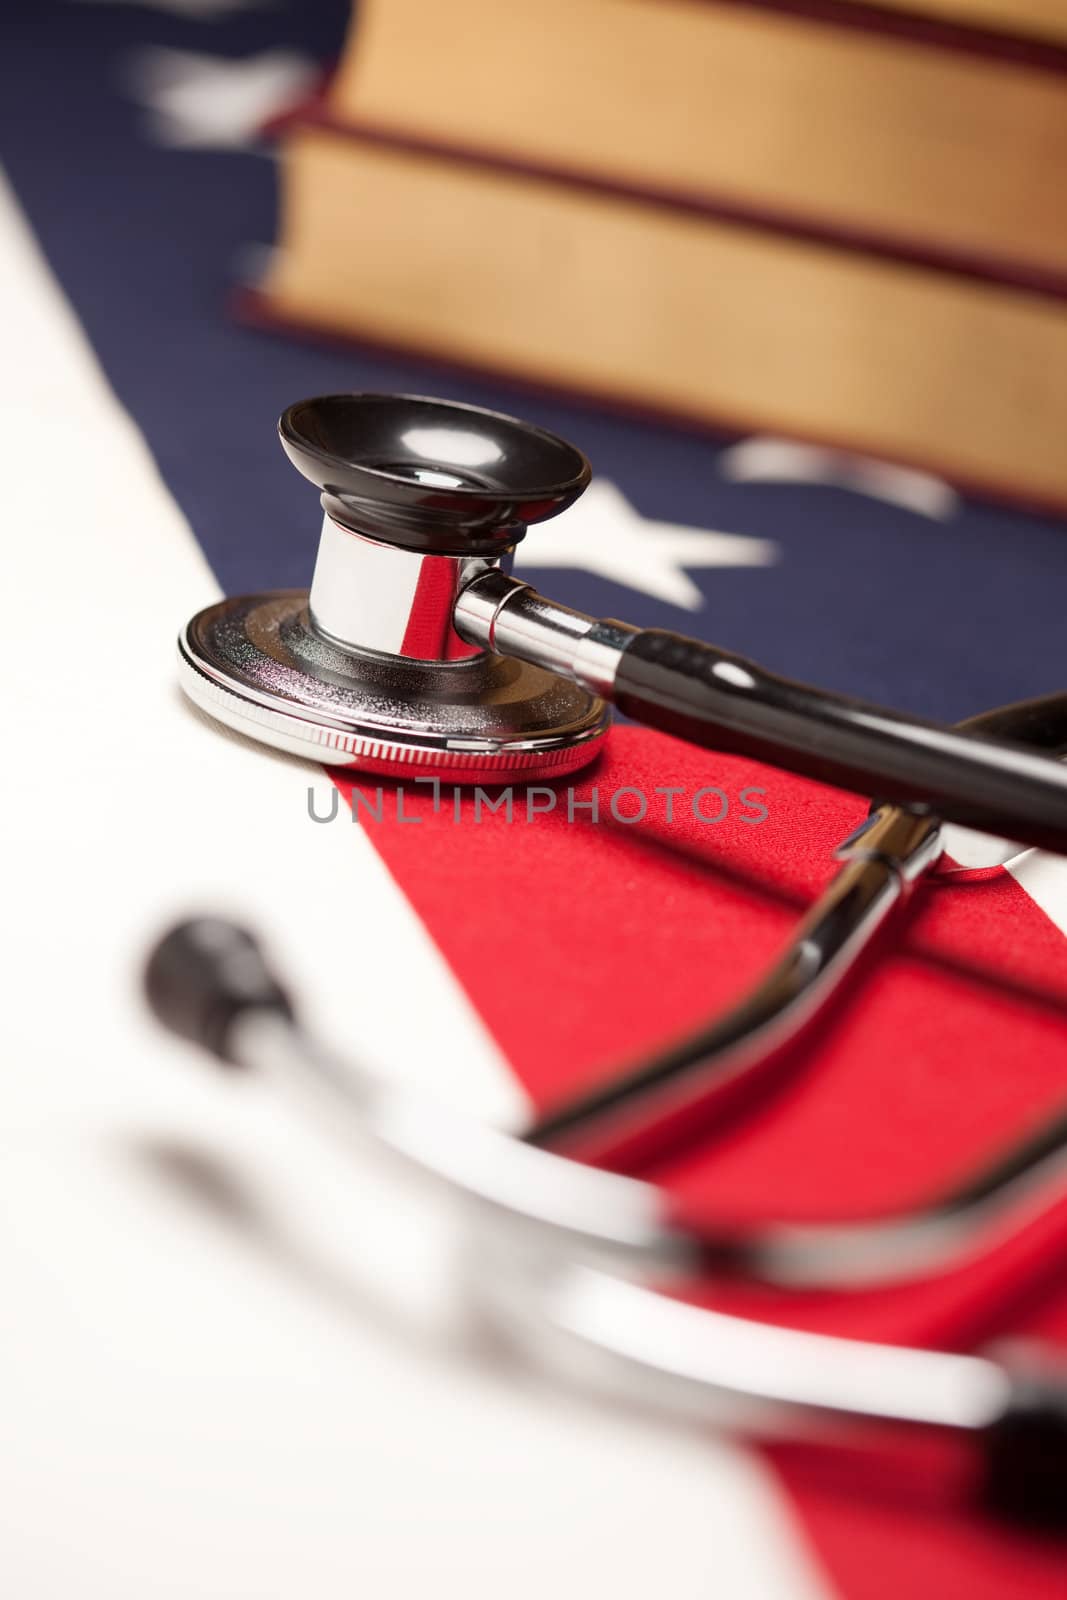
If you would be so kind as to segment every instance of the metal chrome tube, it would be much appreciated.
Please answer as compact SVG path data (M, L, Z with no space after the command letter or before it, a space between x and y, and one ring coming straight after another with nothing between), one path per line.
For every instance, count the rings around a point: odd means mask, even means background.
M1060 1146L1009 1178L972 1197L968 1185L932 1203L898 1215L840 1224L766 1224L744 1234L723 1235L719 1251L707 1234L709 1259L743 1276L788 1289L849 1290L886 1286L954 1269L993 1250L1055 1204L1067 1186L1067 1117L1060 1117L1050 1131L1059 1135ZM1019 1146L1019 1155L1026 1151L1030 1140ZM995 1176L999 1162L990 1171Z
M548 599L526 584L499 570L486 574L467 585L455 601L454 626L463 639L498 654L514 656L539 665L577 683L608 700L624 647L640 630L612 619L597 619Z
M542 1249L551 1244L588 1260L656 1272L722 1271L785 1288L853 1290L902 1280L956 1265L996 1244L1050 1204L1067 1179L1067 1118L1001 1157L994 1166L939 1202L905 1215L848 1224L763 1224L750 1231L679 1225L670 1220L667 1195L654 1184L587 1166L557 1152L532 1146L456 1113L426 1095L335 1060L285 1017L261 1008L236 1019L228 1044L235 1063L266 1073L315 1115L334 1138L386 1159L459 1206L474 1222L491 1220L511 1241Z
M425 1097L333 1060L313 1045L294 1023L291 1003L247 932L216 919L201 919L174 929L154 950L145 973L146 993L160 1021L232 1067L263 1068L327 1113L328 1127L383 1151L406 1171L459 1201L472 1248L468 1292L523 1351L565 1375L658 1408L778 1435L804 1431L809 1420L879 1420L949 1429L976 1437L986 1461L986 1492L1006 1510L1032 1517L1036 1509L1055 1526L1062 1526L1067 1435L1067 1387L1062 1369L809 1334L691 1307L602 1269L601 1261L647 1270L663 1264L682 1274L699 1265L688 1241L662 1222L657 1190L527 1147L433 1106Z
M291 1096L316 1115L331 1135L386 1159L476 1217L505 1223L513 1240L548 1241L592 1259L609 1259L622 1266L676 1271L694 1269L700 1259L699 1245L664 1221L663 1193L651 1184L584 1166L522 1143L507 1135L455 1112L424 1094L341 1063L314 1044L288 1017L261 1008L238 1016L230 1030L226 1048L235 1064L267 1073Z
M1011 1406L1013 1385L1008 1371L997 1362L982 1357L928 1351L799 1331L692 1306L592 1267L547 1257L537 1265L512 1255L501 1238L479 1243L478 1297L530 1360L619 1395L676 1412L772 1435L795 1432L798 1423L836 1418L882 1420L977 1432L992 1428Z
M353 1070L321 1051L289 1021L265 1010L238 1017L227 1042L236 1064L265 1071L288 1092L321 1113L330 1131L384 1154L405 1172L457 1201L479 1244L478 1299L531 1356L581 1374L650 1404L716 1420L771 1434L792 1433L805 1419L866 1418L979 1432L992 1428L1008 1412L1013 1399L1013 1380L1002 1364L980 1357L899 1348L770 1326L686 1305L602 1269L597 1262L683 1274L699 1267L699 1251L662 1221L660 1192L650 1185L591 1169L528 1147L432 1103L427 1096Z
M848 863L818 899L779 964L737 1007L644 1064L622 1073L608 1085L547 1115L526 1136L533 1142L603 1162L633 1157L635 1139L656 1146L673 1126L690 1127L695 1110L715 1106L719 1093L750 1073L757 1083L771 1047L799 1031L807 1017L823 1008L855 956L940 851L937 821L899 808L882 807L837 852ZM1067 1182L1067 1110L941 1196L910 1210L848 1224L764 1224L747 1232L696 1228L707 1245L708 1265L790 1289L863 1289L958 1266L1024 1227L1032 1214L1053 1204ZM1067 748L1067 694L1047 695L977 715L962 726L974 731L997 732L1059 755Z
M603 1164L632 1159L637 1151L656 1150L675 1127L685 1126L745 1078L753 1083L772 1067L776 1052L822 1012L892 911L906 899L914 883L940 853L939 821L895 808L881 808L839 851L846 863L802 921L785 952L748 995L709 1025L613 1077L609 1083L544 1115L526 1135L530 1142Z

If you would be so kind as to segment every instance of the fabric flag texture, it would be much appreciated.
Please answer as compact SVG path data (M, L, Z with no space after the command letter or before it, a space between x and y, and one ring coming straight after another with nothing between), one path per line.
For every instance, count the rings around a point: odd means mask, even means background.
M100 668L120 699L123 675L153 675L186 611L222 592L306 585L318 533L314 496L280 455L274 419L296 397L347 389L435 393L517 412L576 440L610 486L564 559L542 570L534 530L516 568L567 604L709 638L798 677L947 720L1061 685L1067 527L956 496L945 486L769 441L708 440L364 352L290 343L236 323L228 292L275 230L275 165L255 130L338 54L347 4L136 5L47 0L6 14L0 149L17 210L35 239L32 273L52 277L40 338L7 376L13 410L34 407L34 440L70 410L65 366L48 367L52 323L91 348L106 390L146 447L167 512L112 549L133 467L90 491L44 450L10 460L7 472L47 507L41 543L31 551L9 485L7 536L34 579L63 589L67 559L89 585L51 613L80 632L74 648L40 650L26 684L61 701L72 674L93 674L99 633L117 653ZM309 864L295 936L311 991L339 1040L354 1042L374 1006L373 961L425 961L436 976L370 1042L383 1059L423 1029L418 1077L445 1086L470 1067L469 1100L514 1121L585 1087L735 999L772 958L833 869L832 850L865 814L865 800L626 725L567 797L473 818L471 801L394 785L282 762L236 740L213 768L214 730L177 704L166 706L185 731L172 766L149 734L128 753L138 792L114 797L108 838L82 839L81 850L114 851L113 896L80 891L75 866L64 916L109 950L123 896L139 907L123 957L172 910L164 883L191 882L210 830L262 840L261 876L288 884ZM942 876L925 888L825 1022L793 1052L785 1086L653 1169L682 1217L834 1219L876 1214L935 1194L1067 1101L1067 876L1061 864L1031 853L1013 868ZM906 1456L893 1474L796 1448L745 1451L704 1440L650 1445L662 1498L644 1505L646 1541L674 1540L661 1568L664 1592L886 1600L909 1594L996 1600L1063 1594L1064 1551L968 1510L959 1463L946 1454ZM963 1350L1031 1334L1067 1346L1066 1204L985 1260L890 1292L788 1296L708 1285L707 1302L804 1327ZM493 1485L490 1451L462 1480L471 1502L441 1512L453 1525L448 1591L496 1594L499 1582L476 1548L486 1506L514 1546L558 1547L576 1581L626 1595L641 1576L631 1522L650 1481L626 1480L624 1514L589 1512L589 1485L576 1482L574 1523L529 1480ZM433 1578L398 1552L421 1537L402 1454L396 1472L396 1582L371 1589L406 1596ZM71 1551L101 1561L99 1594L126 1595L138 1574L74 1518ZM27 786L77 784L83 726L22 771ZM169 869L131 857L120 810L156 807ZM12 1593L55 1594L34 1571L65 1573L56 1549L38 1570L30 1532L9 1542ZM338 1542L337 1524L297 1519L304 1540L332 1540L336 1563L306 1589L332 1595L361 1559ZM206 1573L201 1592L185 1567L176 1594L267 1594L283 1563L246 1588ZM121 656L126 616L137 612L162 647L148 664ZM552 1410L558 1476L587 1423ZM7 296L11 327L33 308L24 254ZM184 518L200 550L179 582L170 552ZM727 1578L718 1588L697 1516L702 1494ZM249 873L226 890L271 911L271 891ZM125 572L124 588L91 590L93 567ZM332 784L358 815L314 823L331 813ZM532 1559L531 1595L561 1573ZM626 1418L612 1423L611 1454L628 1452ZM32 1116L49 1125L48 1069ZM43 1255L51 1235L30 1224L30 1254ZM449 1452L438 1427L416 1450ZM299 1448L334 1474L308 1433ZM115 1467L117 1504L134 1466ZM699 1478L701 1450L724 1474ZM81 1070L107 1076L106 1051ZM612 563L613 517L625 558ZM324 972L351 973L325 994ZM601 1470L591 1442L582 1472ZM498 1427L514 1425L504 1392ZM55 826L77 827L74 802ZM52 1347L26 1352L28 1372Z

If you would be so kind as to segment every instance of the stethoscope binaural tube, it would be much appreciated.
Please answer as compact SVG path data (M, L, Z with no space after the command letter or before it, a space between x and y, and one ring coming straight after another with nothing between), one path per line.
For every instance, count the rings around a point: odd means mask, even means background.
M384 1089L388 1133L383 1142L414 1169L448 1183L526 1232L564 1237L572 1244L663 1270L683 1264L791 1288L862 1288L952 1268L1012 1232L1062 1189L1067 1173L1067 1114L1036 1131L949 1191L910 1211L847 1224L767 1224L755 1229L682 1226L668 1214L660 1189L561 1157L576 1149L584 1160L605 1160L637 1129L660 1138L677 1118L688 1128L697 1112L740 1078L758 1082L779 1046L795 1037L829 1003L863 949L941 851L937 819L881 806L846 847L846 863L802 922L789 948L764 980L727 1014L589 1096L542 1119L518 1142L393 1089ZM318 1099L339 1100L349 1125L358 1081L293 1028L281 988L271 986L250 938L225 924L202 922L178 930L160 945L149 970L153 1005L166 1024L220 1054L223 1029L241 1012L241 1038L251 1059L297 1063L297 1080L318 1085ZM996 709L975 720L1022 733L1041 749L1067 748L1067 694ZM238 979L252 985L246 994L232 988Z
M678 1140L706 1130L720 1104L757 1091L775 1067L779 1056L830 1003L885 923L908 902L919 878L941 855L939 819L883 805L837 850L842 866L793 932L786 948L753 987L725 1012L646 1058L616 1072L604 1084L546 1111L525 1134L529 1142L599 1164L639 1168L663 1155Z
M719 752L741 753L831 785L925 808L945 820L1063 853L1067 848L1067 774L1032 749L928 722L778 677L744 658L672 632L636 629L611 619L598 620L547 601L531 587L498 571L473 580L457 598L454 621L461 636L492 650L552 668L606 698L633 719Z
M938 862L942 848L940 819L933 814L879 804L836 853L842 865L801 921L785 949L754 987L728 1010L645 1059L619 1070L603 1085L546 1111L526 1134L528 1141L599 1164L624 1164L630 1171L665 1153L674 1137L689 1138L695 1129L705 1133L717 1103L742 1088L752 1092L772 1068L778 1047L793 1042L812 1018L822 1014L886 921L904 906L924 874ZM1067 752L1067 693L1056 693L992 709L960 724L968 732L995 734L1057 756Z
M955 730L784 679L737 655L680 635L584 615L540 595L504 570L528 526L565 510L587 486L591 470L581 451L541 429L480 408L415 397L352 394L321 397L289 407L278 424L283 446L296 467L320 489L325 518L312 589L236 598L209 607L191 620L178 643L183 688L209 714L256 739L330 763L397 776L434 774L458 783L504 783L562 776L593 759L608 729L608 702L640 721L708 748L740 752L841 787L924 808L948 821L1067 854L1067 771L1026 747Z
M702 1269L703 1246L667 1221L659 1191L643 1182L591 1169L465 1120L413 1092L328 1056L296 1023L288 996L269 972L251 936L230 924L206 918L174 929L156 947L146 969L146 991L161 1022L234 1068L261 1070L320 1114L328 1132L381 1154L455 1204L471 1247L468 1288L482 1312L524 1353L560 1375L657 1408L779 1439L821 1424L875 1421L948 1431L971 1441L980 1452L988 1498L1002 1509L1063 1528L1067 1502L1067 1373L1036 1353L971 1355L904 1348L768 1326L681 1303L632 1279L667 1274L676 1282Z
M499 1236L494 1241L478 1240L479 1272L471 1277L480 1306L529 1363L619 1402L651 1408L694 1424L711 1424L771 1442L817 1439L830 1448L854 1445L856 1424L873 1424L946 1433L972 1446L978 1467L973 1489L981 1508L1060 1537L1067 1531L1067 1369L1031 1345L975 1355L907 1347L798 1331L695 1306L591 1265L547 1256L532 1264L514 1255Z

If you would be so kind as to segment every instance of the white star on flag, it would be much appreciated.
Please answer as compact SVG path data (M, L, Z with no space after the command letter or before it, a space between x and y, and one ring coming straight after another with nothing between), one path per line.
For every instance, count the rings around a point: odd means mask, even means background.
M773 541L643 518L614 483L598 479L572 508L540 528L518 548L517 566L582 569L685 610L697 611L705 604L705 596L685 568L769 566L778 559L778 547Z
M718 458L718 471L726 480L741 483L754 482L809 483L848 489L936 520L949 520L959 509L959 496L947 482L926 472L877 460L853 452L767 436L752 436L723 451Z
M319 77L319 67L306 56L287 50L266 51L236 60L162 47L149 47L137 53L128 66L128 81L132 95L151 113L151 131L159 143L178 149L210 148L249 149L258 143L262 127L272 118L292 108L311 93Z

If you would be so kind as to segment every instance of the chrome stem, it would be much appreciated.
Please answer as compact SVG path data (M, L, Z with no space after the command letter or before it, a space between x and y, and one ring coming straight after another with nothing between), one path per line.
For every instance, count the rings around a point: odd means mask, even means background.
M640 631L636 628L613 619L599 619L547 599L529 585L496 568L466 584L456 601L453 616L455 630L464 641L497 654L516 656L566 678L608 699L626 643Z

